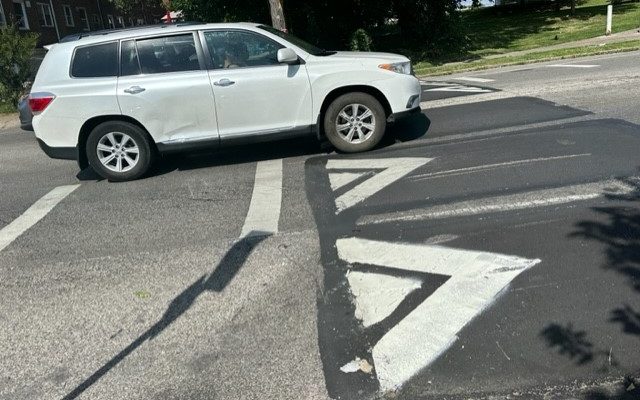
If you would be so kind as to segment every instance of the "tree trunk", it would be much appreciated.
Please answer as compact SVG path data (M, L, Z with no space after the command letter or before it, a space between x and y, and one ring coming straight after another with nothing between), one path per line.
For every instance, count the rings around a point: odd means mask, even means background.
M571 14L574 15L575 13L576 4L576 0L571 0Z
M284 14L283 7L283 0L269 0L270 8L271 12L272 26L277 29L286 32L286 27Z

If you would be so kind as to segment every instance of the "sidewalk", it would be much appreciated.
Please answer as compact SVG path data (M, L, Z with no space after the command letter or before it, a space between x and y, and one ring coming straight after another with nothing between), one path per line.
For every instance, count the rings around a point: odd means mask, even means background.
M2 113L0 116L0 133L18 128L20 125L19 118L17 113Z
M603 46L607 44L623 42L633 40L640 39L640 29L634 29L632 30L624 31L607 36L605 35L577 41L568 42L556 45L547 46L534 48L526 50L496 54L483 57L485 59L494 59L506 57L515 57L535 53L561 49L591 46Z

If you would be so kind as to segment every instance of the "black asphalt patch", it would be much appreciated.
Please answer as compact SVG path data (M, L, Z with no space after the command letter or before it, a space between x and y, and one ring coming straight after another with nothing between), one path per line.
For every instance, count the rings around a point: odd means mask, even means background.
M551 121L587 115L592 113L565 106L561 106L552 102L530 97L516 97L514 98L502 99L476 103L458 105L429 109L423 111L431 121L431 125L426 137L438 137L453 134L475 132L492 129L497 129Z
M425 221L358 224L359 217L436 205L614 179L626 180L639 172L640 127L618 120L596 120L436 145L417 142L414 146L390 147L364 154L314 157L306 162L306 190L318 227L325 273L323 294L318 299L319 343L328 390L332 398L363 399L374 397L379 389L371 350L379 339L447 280L447 276L428 274L416 277L424 283L421 289L406 297L393 314L380 323L366 328L355 316L355 308L346 275L349 270L379 272L374 265L349 265L337 256L336 240L352 237L397 243L423 244L444 239L443 246L513 255L530 259L540 258L542 262L516 278L495 304L461 330L455 343L437 360L405 384L399 395L403 399L432 398L474 392L504 391L554 382L560 383L587 377L598 378L623 374L639 367L640 350L637 346L638 335L628 325L640 314L637 305L640 257L640 211L637 206L639 189L622 197L613 195L562 205ZM434 159L336 216L335 198L380 172L375 170L333 193L326 168L327 160L398 159L408 157L421 157ZM586 113L534 99L519 99L519 106L540 107L561 118ZM339 368L358 357L365 359L374 366L374 372L343 373Z

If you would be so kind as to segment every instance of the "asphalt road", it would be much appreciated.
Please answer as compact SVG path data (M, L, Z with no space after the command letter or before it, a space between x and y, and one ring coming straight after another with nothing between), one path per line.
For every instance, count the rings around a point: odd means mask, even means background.
M640 333L640 171L640 65L638 52L424 79L423 114L396 124L380 148L365 154L339 155L308 140L243 147L205 155L169 157L151 176L135 182L116 184L99 180L89 171L79 172L73 162L51 160L41 153L32 135L12 129L0 132L0 399L370 399L388 396L403 399L475 398L640 399Z

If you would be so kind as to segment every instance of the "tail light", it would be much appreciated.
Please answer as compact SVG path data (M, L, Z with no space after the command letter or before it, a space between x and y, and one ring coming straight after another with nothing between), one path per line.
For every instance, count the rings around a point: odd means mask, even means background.
M35 115L39 114L45 110L56 97L53 93L36 92L38 93L30 93L28 103L33 114Z

